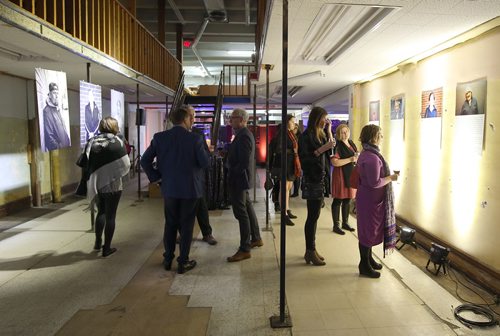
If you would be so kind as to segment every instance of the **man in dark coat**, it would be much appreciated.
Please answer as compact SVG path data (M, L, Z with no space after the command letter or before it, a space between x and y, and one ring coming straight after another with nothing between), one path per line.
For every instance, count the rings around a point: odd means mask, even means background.
M53 82L49 84L49 91L46 103L47 104L43 110L44 130L44 139L46 151L69 147L71 144L65 125L60 112L59 101L59 94L58 85Z
M204 169L208 166L209 158L203 139L200 135L191 132L191 128L194 122L194 109L189 106L184 106L171 113L171 117L174 127L169 130L157 133L153 137L150 145L141 158L141 164L151 182L157 182L161 180L161 190L164 200L165 227L163 240L165 249L164 256L164 268L170 271L175 249L177 232L180 232L180 253L177 259L178 265L177 273L181 274L192 269L196 266L196 260L189 260L189 255L195 217L199 199L204 195ZM155 158L157 167L152 166Z
M229 149L226 165L228 169L228 182L230 197L235 218L238 220L240 231L240 245L238 251L232 256L227 258L227 262L237 262L251 257L250 249L254 247L258 247L263 245L256 216L250 198L248 191L253 180L253 176L251 176L251 163L254 158L255 148L255 143L253 135L246 126L248 121L248 113L243 109L235 108L232 113L230 121L231 125L235 132L235 137Z

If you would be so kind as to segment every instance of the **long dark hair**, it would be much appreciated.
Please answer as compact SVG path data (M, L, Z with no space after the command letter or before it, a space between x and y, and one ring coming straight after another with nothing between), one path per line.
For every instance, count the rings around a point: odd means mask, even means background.
M319 126L322 116L327 115L327 111L323 108L318 106L314 106L309 115L308 125L307 128L311 128L312 133L313 132L314 136L318 142L322 143L322 140L326 139L326 135L322 127Z

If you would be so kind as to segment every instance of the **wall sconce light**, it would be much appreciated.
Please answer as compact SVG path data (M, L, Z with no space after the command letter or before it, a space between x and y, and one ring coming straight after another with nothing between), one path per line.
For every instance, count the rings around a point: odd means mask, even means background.
M413 246L417 250L417 246L414 240L416 232L416 230L408 227L400 227L399 234L400 234L398 240L396 241L396 245L400 240L403 244L399 247L396 249L400 250L407 244Z
M446 263L448 262L447 257L449 253L451 250L450 249L437 244L433 242L431 244L430 254L431 252L430 257L427 263L426 268L428 270L429 263L433 261L434 267L436 270L436 265L439 265L436 272L435 273L437 276L439 272L442 265L444 274L446 274Z

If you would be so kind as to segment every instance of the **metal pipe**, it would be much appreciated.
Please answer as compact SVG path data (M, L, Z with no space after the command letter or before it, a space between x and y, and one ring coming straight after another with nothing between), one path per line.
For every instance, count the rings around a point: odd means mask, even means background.
M269 166L270 159L269 154L269 72L271 65L266 63L265 67L266 71L266 180L268 175L270 177ZM270 215L269 210L269 190L266 189L266 231L270 231L269 219Z

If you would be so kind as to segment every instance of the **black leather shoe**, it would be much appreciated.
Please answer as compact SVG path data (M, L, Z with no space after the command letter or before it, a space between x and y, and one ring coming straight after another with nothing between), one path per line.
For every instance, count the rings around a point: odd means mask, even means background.
M287 216L285 216L285 224L288 226L293 226L296 224Z
M294 194L290 195L290 197L294 198L299 196L299 194L297 193L292 193Z
M355 229L351 227L348 223L342 223L342 229L352 232L356 230Z
M106 257L116 252L118 250L115 248L111 248L107 249L103 248L102 256L105 257Z
M168 271L170 271L171 270L172 260L165 260L163 261L164 269Z
M339 226L334 226L333 228L333 232L338 234L341 235L345 235L345 233L342 229L341 230Z
M295 219L298 217L296 216L293 214L292 214L291 210L287 210L288 217L291 219Z
M188 271L194 269L197 264L198 263L194 260L190 260L183 264L178 264L177 274L182 274Z

